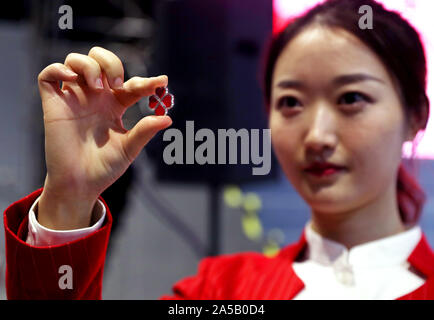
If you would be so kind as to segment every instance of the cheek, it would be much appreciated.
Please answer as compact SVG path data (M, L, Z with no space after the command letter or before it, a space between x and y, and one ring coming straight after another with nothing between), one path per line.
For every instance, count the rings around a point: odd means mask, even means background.
M355 173L354 178L359 181L367 179L370 179L370 184L374 183L378 185L380 180L389 183L388 179L392 177L399 164L401 158L402 142L402 131L398 117L389 117L388 121L384 121L385 117L377 116L352 126L352 129L345 131L351 134L346 135L342 142L347 150L355 168Z
M271 139L274 152L284 172L288 175L296 163L298 147L297 145L300 141L299 132L295 123L288 124L283 117L282 117L276 112L270 114L270 120L269 124L271 131Z

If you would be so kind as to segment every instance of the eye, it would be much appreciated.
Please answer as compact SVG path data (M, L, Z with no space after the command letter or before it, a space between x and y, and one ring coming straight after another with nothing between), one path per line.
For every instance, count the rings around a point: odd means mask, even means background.
M357 104L365 102L372 102L372 99L361 93L357 92L349 92L344 94L339 98L338 103L338 104L342 104L351 105Z
M284 107L290 108L294 107L298 105L302 105L300 103L295 97L291 96L286 96L279 99L277 105L278 108L286 108Z

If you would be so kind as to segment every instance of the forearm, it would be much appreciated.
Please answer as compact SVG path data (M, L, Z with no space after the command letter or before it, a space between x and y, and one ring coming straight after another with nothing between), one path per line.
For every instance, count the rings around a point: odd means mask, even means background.
M32 206L41 194L42 190L38 190L9 206L4 213L4 222L6 241L6 283L8 299L100 299L104 263L112 220L111 214L105 204L106 216L100 223L100 227L93 231L62 243L47 243L47 246L41 246L36 244L26 243L27 233L29 225L27 217ZM73 286L71 290L59 287L59 281L64 274L60 273L62 266L71 266Z

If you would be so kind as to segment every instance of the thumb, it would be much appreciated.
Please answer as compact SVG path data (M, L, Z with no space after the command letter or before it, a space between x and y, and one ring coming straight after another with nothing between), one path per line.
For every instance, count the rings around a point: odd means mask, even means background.
M168 116L146 116L139 121L132 129L127 132L124 143L124 149L128 158L131 163L137 157L140 152L144 147L159 131L164 129L168 127L172 124L172 119Z

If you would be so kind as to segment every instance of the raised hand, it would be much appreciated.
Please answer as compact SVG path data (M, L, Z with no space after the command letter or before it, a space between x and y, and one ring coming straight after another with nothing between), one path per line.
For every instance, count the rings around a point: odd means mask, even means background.
M38 80L44 116L45 138L45 147L47 174L42 195L38 207L38 220L44 226L55 229L75 229L89 226L94 205L99 195L121 176L151 138L159 131L171 125L172 121L169 116L148 116L143 118L129 131L123 127L122 116L126 109L145 96L153 95L157 87L166 87L169 79L165 76L150 78L135 77L124 83L124 71L120 59L110 51L99 47L93 47L87 55L72 53L67 56L64 64L57 63L49 66L40 73ZM59 82L63 82L62 89Z

